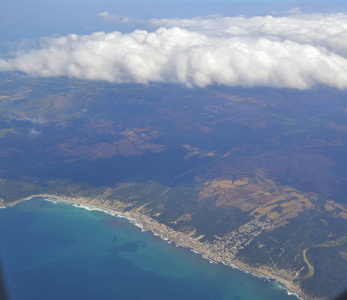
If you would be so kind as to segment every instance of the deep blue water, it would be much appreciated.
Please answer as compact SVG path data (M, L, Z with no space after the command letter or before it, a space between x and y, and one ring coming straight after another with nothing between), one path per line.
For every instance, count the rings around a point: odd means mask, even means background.
M286 291L273 282L268 282L236 269L221 265L211 264L200 256L182 248L167 243L149 232L143 232L125 219L111 216L99 211L90 211L61 203L56 204L37 198L0 210L0 254L10 298L14 300L97 299L103 300L112 299L200 299L221 299L240 300L271 299L297 300L296 296L288 296Z

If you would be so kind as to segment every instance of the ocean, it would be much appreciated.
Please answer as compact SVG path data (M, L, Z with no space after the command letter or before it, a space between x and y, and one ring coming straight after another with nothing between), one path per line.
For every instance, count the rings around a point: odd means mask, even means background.
M46 201L42 198L34 198L0 210L0 256L3 274L10 300L77 300L139 299L162 300L171 299L190 300L194 299L253 300L297 300L296 295L288 295L287 291L276 282L256 277L246 272L219 264L212 264L200 255L165 241L148 231L142 231L126 219L110 215L104 212L79 208L67 203Z

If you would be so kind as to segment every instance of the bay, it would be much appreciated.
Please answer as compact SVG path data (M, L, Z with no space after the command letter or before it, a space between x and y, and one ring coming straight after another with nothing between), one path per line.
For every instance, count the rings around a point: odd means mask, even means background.
M115 299L182 299L265 300L279 299L298 300L296 296L290 295L276 282L262 279L237 269L218 264L211 264L199 255L180 247L168 243L149 232L144 232L127 220L98 211L91 211L65 203L53 203L40 198L34 198L29 201L24 201L14 206L0 209L0 252L4 278L10 298L14 300L98 299L102 300Z

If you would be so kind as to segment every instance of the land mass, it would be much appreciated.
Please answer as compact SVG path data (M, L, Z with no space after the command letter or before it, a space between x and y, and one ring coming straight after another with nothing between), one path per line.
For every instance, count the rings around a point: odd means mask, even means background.
M347 200L346 117L346 92L327 88L308 91L261 89L242 89L215 87L204 89L189 89L173 85L117 85L100 82L87 82L64 79L34 79L11 73L0 80L0 205L7 205L34 195L44 194L90 205L111 209L137 220L145 228L201 253L210 260L233 265L263 276L275 277L286 284L289 289L308 299L332 299L347 288Z

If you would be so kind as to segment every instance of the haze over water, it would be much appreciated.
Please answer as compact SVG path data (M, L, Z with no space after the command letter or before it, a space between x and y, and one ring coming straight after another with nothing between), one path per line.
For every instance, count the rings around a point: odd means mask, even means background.
M268 282L236 269L221 265L211 264L200 256L184 249L167 243L149 232L143 232L124 218L114 217L99 211L90 211L61 203L55 204L39 198L34 199L0 210L0 252L10 299L16 300L95 299L215 299L246 300L299 299L293 295L289 296L286 291L273 282Z

